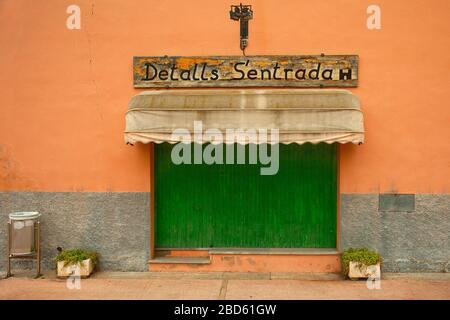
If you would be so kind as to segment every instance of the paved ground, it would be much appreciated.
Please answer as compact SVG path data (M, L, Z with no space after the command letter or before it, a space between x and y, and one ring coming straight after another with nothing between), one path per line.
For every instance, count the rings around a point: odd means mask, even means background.
M264 274L230 275L226 276L210 274L187 275L183 274L175 275L163 275L143 273L98 273L90 279L80 279L80 289L68 289L66 280L57 279L53 276L46 276L40 279L34 279L22 276L14 277L0 280L0 299L178 299L445 299L450 300L450 274L400 275L387 275L381 281L381 288L369 290L365 281L333 280L298 280L302 279L310 279L310 276L290 275L273 276L268 280ZM327 279L327 277L318 276L313 279Z

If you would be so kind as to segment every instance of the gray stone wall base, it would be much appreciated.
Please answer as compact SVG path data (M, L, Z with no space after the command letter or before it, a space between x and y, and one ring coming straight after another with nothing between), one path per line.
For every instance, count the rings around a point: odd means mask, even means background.
M441 194L415 195L415 212L386 212L378 211L378 194L363 195L359 194L343 194L341 198L341 235L340 239L341 249L352 247L368 247L379 251L384 261L383 271L390 272L450 272L450 195Z
M97 251L100 255L99 270L132 271L147 271L147 265L149 250L149 193L106 192L0 192L0 226L2 230L0 240L0 269L4 270L6 266L6 251L7 247L6 224L8 220L8 214L15 211L38 211L42 214L41 219L41 237L42 269L55 269L54 257L57 253L57 246L64 249L75 248L85 248ZM32 261L18 261L13 263L13 268L32 267Z
M39 211L42 215L41 219L42 239L41 243L43 259L42 266L44 270L55 269L54 259L58 246L65 249L81 247L97 251L101 254L99 270L110 271L147 271L147 263L149 256L149 193L117 192L0 192L0 266L0 270L6 270L6 224L9 213L16 211ZM340 245L342 249L353 247L369 247L380 252L384 260L383 272L450 272L450 195L415 195L415 212L384 212L378 211L378 194L341 194ZM33 266L25 262L14 262L13 268L21 269Z

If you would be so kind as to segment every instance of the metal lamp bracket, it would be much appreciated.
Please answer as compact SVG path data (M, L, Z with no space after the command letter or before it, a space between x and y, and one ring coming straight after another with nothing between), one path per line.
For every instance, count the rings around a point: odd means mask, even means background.
M245 49L248 45L248 21L253 18L253 13L251 5L242 5L242 3L239 5L232 5L230 11L230 19L237 21L240 21L240 49L243 51L243 55L245 55Z

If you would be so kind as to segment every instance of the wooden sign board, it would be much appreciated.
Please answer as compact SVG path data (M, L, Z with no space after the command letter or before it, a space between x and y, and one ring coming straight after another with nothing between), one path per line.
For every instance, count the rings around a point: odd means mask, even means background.
M225 56L203 57L180 57L176 56L170 57L134 57L133 65L134 77L134 86L138 88L203 87L356 87L358 83L358 65L359 59L357 55L315 55L313 56Z

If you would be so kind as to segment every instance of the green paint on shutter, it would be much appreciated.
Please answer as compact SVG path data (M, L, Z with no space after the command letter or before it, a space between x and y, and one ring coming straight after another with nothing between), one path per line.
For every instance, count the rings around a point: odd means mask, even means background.
M171 162L172 145L164 144L155 145L155 170L156 246L168 248L246 247L273 248L336 248L337 178L336 144L279 145L279 172L274 176L260 176L260 169L264 165L238 164L208 165L204 164L176 165Z

